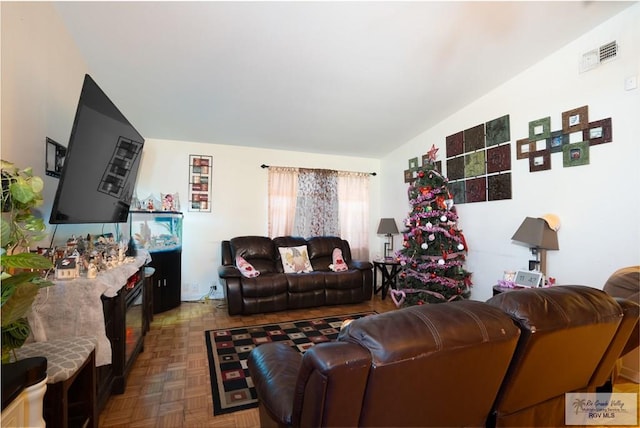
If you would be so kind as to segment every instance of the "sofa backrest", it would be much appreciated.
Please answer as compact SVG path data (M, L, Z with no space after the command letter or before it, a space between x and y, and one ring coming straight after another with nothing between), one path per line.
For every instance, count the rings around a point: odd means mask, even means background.
M322 236L324 237L312 237L308 239L309 257L314 270L329 270L329 265L333 263L332 257L334 248L338 248L342 251L343 259L347 265L348 265L351 260L351 254L348 242L338 237Z
M622 318L622 310L615 300L601 290L584 286L557 286L548 288L536 288L504 292L489 299L487 303L511 315L522 331L517 349L494 405L491 425L502 426L557 426L564 425L564 393L585 389L616 332Z
M254 268L262 273L270 273L277 272L276 259L276 250L273 242L269 237L255 236L234 237L229 241L231 260L231 264L235 264L235 260L236 256L241 256L251 264ZM224 257L224 249L223 251L223 259Z
M436 305L415 306L355 320L339 334L339 340L358 344L370 352L372 361L358 426L483 426L515 350L520 331L509 316L498 309L478 301L462 301Z

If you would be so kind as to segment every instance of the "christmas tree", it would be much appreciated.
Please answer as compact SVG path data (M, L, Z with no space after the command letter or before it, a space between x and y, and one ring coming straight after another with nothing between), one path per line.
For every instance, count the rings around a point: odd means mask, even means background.
M409 202L412 208L405 222L406 229L403 233L403 248L396 254L401 266L400 279L397 290L392 290L392 298L398 307L431 303L439 303L468 298L470 294L471 274L464 269L465 256L468 249L465 239L457 224L458 218L452 195L447 186L449 181L435 167L436 154L438 149L433 146L428 153L428 162L418 171L416 179L409 185L408 192Z

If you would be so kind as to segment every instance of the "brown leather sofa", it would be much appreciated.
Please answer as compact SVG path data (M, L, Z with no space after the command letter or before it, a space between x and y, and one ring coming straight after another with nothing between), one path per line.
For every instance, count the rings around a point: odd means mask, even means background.
M624 313L616 301L601 290L579 286L559 286L551 288L510 291L494 297L487 302L465 301L412 307L358 319L342 330L337 341L314 346L303 355L281 343L263 344L251 352L248 365L259 400L260 419L262 427L333 426L421 426L564 426L564 392L584 391L620 325Z
M217 270L225 291L229 315L252 314L330 305L357 303L370 299L372 294L373 265L367 261L352 260L349 242L338 237L314 237L307 239L299 237L278 237L273 239L260 236L244 236L222 241L221 246L222 265ZM278 248L302 246L306 245L313 271L305 273L284 273ZM251 278L244 277L235 265L236 256L242 257L260 272L259 276ZM348 267L347 271L335 272L328 267L333 262L332 253L335 248L339 248Z

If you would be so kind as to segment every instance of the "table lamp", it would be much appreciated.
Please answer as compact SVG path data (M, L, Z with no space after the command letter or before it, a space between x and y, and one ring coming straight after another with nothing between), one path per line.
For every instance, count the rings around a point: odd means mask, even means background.
M552 214L548 214L540 218L526 217L511 239L528 245L536 259L529 261L529 270L535 270L538 266L541 273L546 277L546 250L559 250L557 235L557 231L559 228L559 221L558 217Z
M384 245L384 257L387 259L392 257L391 252L393 249L393 242L392 235L398 234L399 232L394 218L381 218L377 231L377 234L382 234L387 237L387 241Z

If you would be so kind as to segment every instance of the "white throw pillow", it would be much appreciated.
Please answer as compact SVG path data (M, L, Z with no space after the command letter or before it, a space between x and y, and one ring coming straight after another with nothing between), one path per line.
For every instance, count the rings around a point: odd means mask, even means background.
M279 247L278 249L280 253L284 272L287 273L304 273L313 271L308 255L307 246L290 247Z

